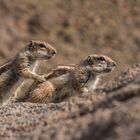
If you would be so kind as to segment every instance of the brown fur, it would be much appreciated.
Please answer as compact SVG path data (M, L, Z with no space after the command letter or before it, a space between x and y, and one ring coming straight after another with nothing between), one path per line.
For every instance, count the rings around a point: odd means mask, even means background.
M55 55L56 54L56 50L49 44L43 41L31 41L21 50L20 50L16 56L8 62L4 64L0 67L0 105L2 105L13 95L11 91L13 91L13 88L16 88L17 84L19 85L24 80L21 78L25 78L37 80L37 81L42 82L46 80L43 76L39 75L32 71L35 67L35 65L37 62L37 60L42 60L49 59Z

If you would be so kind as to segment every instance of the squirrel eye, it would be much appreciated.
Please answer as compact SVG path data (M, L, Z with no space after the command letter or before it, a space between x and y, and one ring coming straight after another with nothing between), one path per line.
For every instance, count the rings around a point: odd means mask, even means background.
M44 44L40 44L39 47L42 49L46 49L46 46Z
M105 61L105 58L103 57L99 57L98 60L103 61Z

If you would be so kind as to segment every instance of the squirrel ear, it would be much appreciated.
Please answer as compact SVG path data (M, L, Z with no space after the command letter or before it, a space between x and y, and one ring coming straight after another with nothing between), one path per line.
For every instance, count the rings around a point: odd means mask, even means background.
M86 60L88 61L86 62L90 65L93 64L93 61L91 56L88 56Z
M31 51L32 50L33 50L34 45L34 41L32 40L28 42L30 43L27 44L27 49Z
M29 44L31 45L29 46L34 46L35 44L36 43L32 40L30 40Z

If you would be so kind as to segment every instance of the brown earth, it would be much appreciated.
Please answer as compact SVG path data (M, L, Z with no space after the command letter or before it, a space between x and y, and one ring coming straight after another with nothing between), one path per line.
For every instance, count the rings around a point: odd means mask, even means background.
M135 65L131 68L130 65L140 62L140 30L140 0L107 0L109 1L101 0L55 0L51 1L43 0L24 0L20 1L16 0L0 0L0 14L1 18L0 23L0 63L2 63L14 56L30 39L47 40L58 50L57 56L51 61L47 62L48 66L47 68L43 65L40 66L39 72L43 72L48 68L59 63L77 63L82 58L91 53L104 53L118 62L117 70L113 72L109 79L116 77L113 81L107 82L98 88L96 92L88 95L82 95L78 97L74 97L67 101L56 104L51 103L47 104L17 103L10 103L0 109L0 139L31 140L44 139L69 140L73 139L78 140L132 140L139 140L140 138L140 84L140 64ZM122 72L119 76L120 70Z

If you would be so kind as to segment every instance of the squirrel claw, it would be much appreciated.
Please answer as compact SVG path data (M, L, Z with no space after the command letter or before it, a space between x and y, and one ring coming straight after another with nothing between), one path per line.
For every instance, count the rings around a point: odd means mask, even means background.
M41 76L42 77L39 77L38 81L41 82L45 82L46 81L45 77Z

